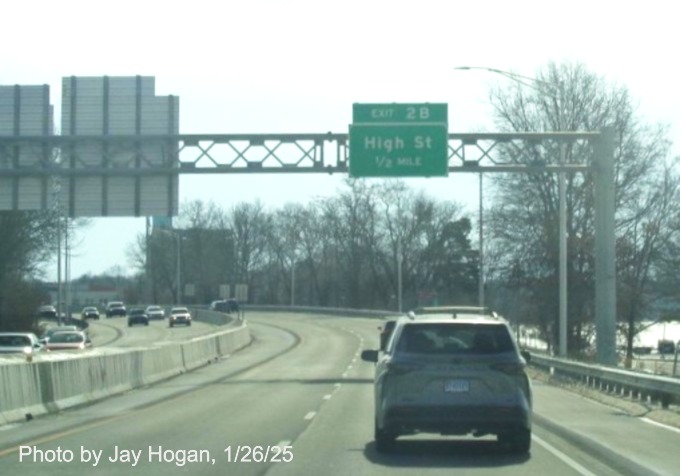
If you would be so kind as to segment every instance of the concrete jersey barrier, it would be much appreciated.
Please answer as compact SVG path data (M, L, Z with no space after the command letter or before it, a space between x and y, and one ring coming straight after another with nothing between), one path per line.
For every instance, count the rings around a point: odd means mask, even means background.
M175 343L147 349L127 350L105 355L85 355L81 357L54 361L12 362L0 364L0 425L25 419L28 414L34 416L56 411L97 400L166 379L207 364L219 357L232 353L250 344L251 338L247 325L242 321L239 326L217 332L207 336L198 337L187 342Z

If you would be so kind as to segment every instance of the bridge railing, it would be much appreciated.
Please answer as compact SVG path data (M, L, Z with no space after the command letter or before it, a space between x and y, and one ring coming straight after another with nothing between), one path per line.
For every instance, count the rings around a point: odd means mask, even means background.
M679 405L680 399L680 380L672 377L654 376L628 370L578 362L532 353L531 358L531 365L546 371L554 377L568 379L578 382L595 389L620 396L640 400L660 403L663 408L667 408L672 404Z

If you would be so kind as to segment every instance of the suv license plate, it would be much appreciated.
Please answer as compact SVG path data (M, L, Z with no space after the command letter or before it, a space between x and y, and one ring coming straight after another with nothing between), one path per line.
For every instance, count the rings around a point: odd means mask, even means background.
M447 393L464 393L469 392L470 385L468 380L458 379L453 380L446 380L445 382L444 391Z

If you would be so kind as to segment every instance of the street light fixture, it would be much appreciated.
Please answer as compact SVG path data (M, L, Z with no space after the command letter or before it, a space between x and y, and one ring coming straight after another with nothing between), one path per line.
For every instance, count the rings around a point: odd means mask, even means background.
M292 238L293 246L291 252L291 290L290 301L292 308L295 304L295 273L296 261L298 254L298 249L299 243L303 235L301 231L299 231L294 233Z
M542 93L546 92L545 87L553 88L556 86L549 82L526 76L508 71L500 70L495 68L471 66L461 66L452 68L455 70L462 71L479 70L498 74L518 83L536 90Z
M176 289L176 301L178 305L181 304L182 295L181 266L181 237L180 230L175 230L176 240L176 274L177 272L176 278L177 282Z
M566 230L566 174L562 170L558 175L559 197L559 357L567 357L567 253ZM459 71L480 70L500 75L517 83L535 90L555 100L555 95L548 92L548 89L556 90L556 84L511 72L488 67L466 66L461 66L452 68ZM481 254L479 288L479 305L483 306L482 273L483 266L482 257L482 173L480 179L479 200L479 235ZM560 160L562 165L565 161L565 147L562 147Z

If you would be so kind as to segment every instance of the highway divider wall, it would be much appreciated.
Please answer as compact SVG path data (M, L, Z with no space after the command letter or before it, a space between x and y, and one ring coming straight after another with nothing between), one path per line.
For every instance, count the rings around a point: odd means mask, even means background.
M195 320L218 326L223 326L233 324L233 323L238 324L242 321L238 317L230 314L208 310L204 308L194 307L189 307Z
M100 355L84 355L79 357L53 361L36 359L32 362L20 361L0 364L0 425L90 402L167 379L207 364L218 358L234 352L250 344L251 338L246 322L240 321L238 326L180 343L171 343L151 348L117 352Z
M288 306L266 305L243 305L244 311L294 313L308 313L330 315L335 315L349 317L379 318L394 317L400 316L405 314L394 311L368 310L357 309L353 309L301 306Z

